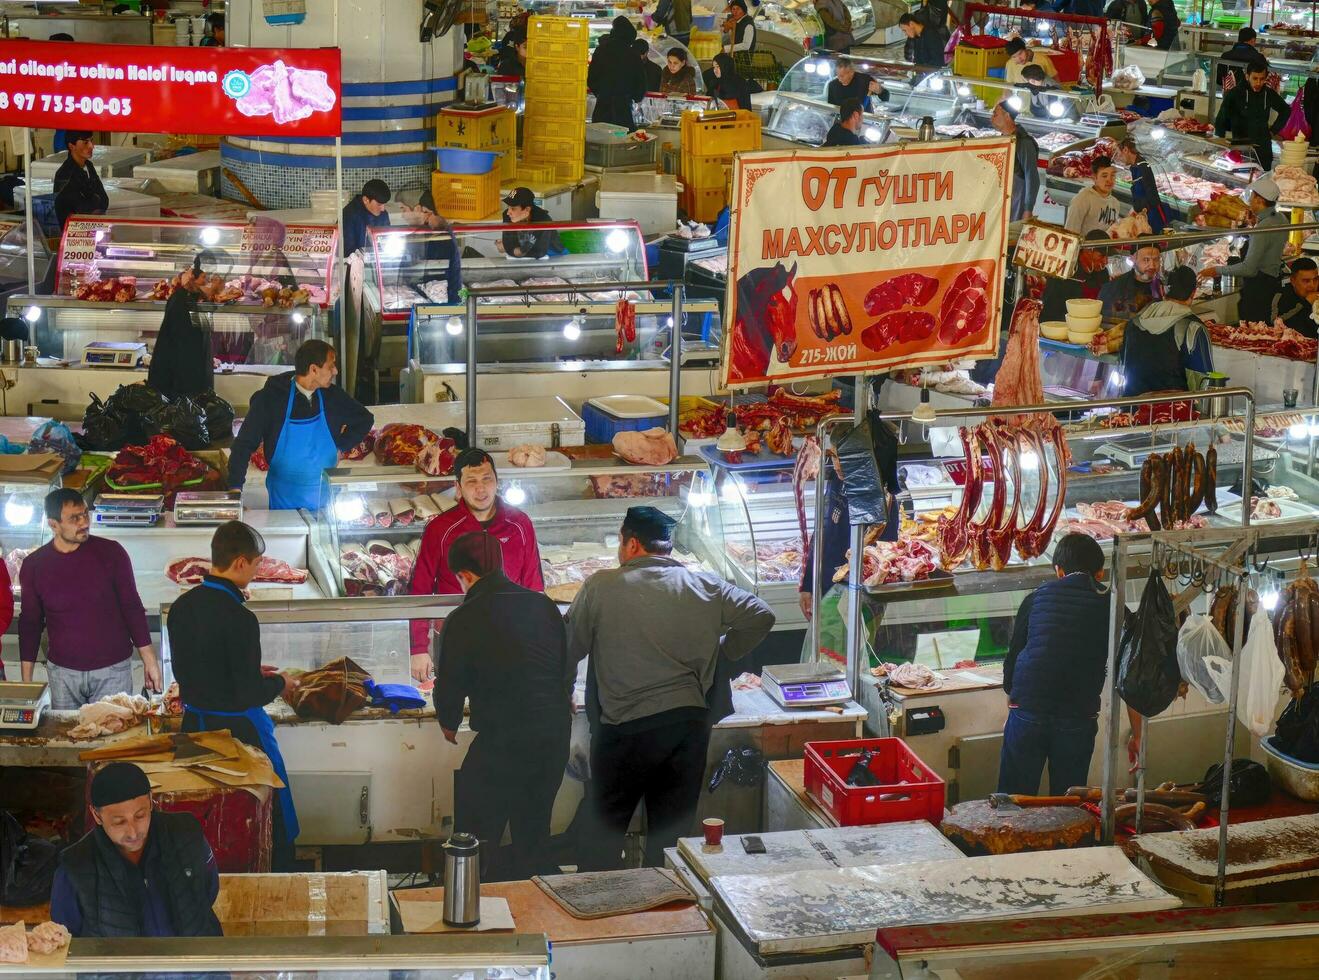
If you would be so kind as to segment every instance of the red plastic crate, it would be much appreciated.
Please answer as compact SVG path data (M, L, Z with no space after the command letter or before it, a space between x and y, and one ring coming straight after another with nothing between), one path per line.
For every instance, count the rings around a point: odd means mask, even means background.
M804 780L806 790L844 827L923 819L939 826L944 814L945 784L899 737L807 742L804 751ZM845 779L864 749L878 750L877 758L871 759L870 770L880 781L880 785L865 787L849 786Z

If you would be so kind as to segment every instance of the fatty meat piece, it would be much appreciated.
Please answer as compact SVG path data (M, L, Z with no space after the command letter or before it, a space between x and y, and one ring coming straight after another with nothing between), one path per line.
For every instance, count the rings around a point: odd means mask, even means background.
M42 955L48 955L69 944L71 937L70 931L61 924L49 920L38 924L32 931L27 934L27 943L30 952Z
M545 467L547 459L545 449L541 446L530 444L513 446L508 452L508 461L511 466L529 468Z
M9 963L27 963L29 949L24 922L20 921L9 926L0 927L0 962Z
M615 434L612 441L615 452L628 462L639 465L664 465L676 458L678 454L673 437L666 429L655 427L650 429L639 431L625 431Z

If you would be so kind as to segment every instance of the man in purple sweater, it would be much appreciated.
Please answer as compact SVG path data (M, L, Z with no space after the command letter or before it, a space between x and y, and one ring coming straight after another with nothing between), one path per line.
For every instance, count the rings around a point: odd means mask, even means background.
M21 603L19 638L22 680L32 680L43 630L48 634L47 668L52 710L72 710L118 692L133 693L131 654L135 646L142 658L147 688L161 690L160 668L151 641L144 605L137 590L129 557L121 545L108 539L89 536L90 514L80 493L63 488L46 495L45 514L55 537L24 559L19 576Z

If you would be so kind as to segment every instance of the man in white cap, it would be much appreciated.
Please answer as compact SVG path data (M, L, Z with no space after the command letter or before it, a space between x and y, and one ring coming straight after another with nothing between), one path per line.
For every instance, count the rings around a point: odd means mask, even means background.
M1238 261L1219 267L1207 267L1199 273L1200 277L1230 276L1241 280L1238 319L1250 322L1271 322L1272 302L1280 287L1280 280L1284 273L1283 254L1287 240L1288 218L1278 213L1275 206L1280 193L1278 186L1272 177L1266 174L1250 185L1249 207L1256 217L1256 231L1276 227L1279 232L1250 235L1246 255Z

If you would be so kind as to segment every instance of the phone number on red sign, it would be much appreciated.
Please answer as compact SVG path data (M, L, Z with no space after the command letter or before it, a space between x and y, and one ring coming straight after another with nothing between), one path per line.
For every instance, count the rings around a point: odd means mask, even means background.
M108 98L85 96L80 97L40 94L41 112L72 113L119 116L129 116L132 112L132 98ZM0 91L0 110L10 109L11 100L14 107L20 110L33 110L38 96L32 93Z

